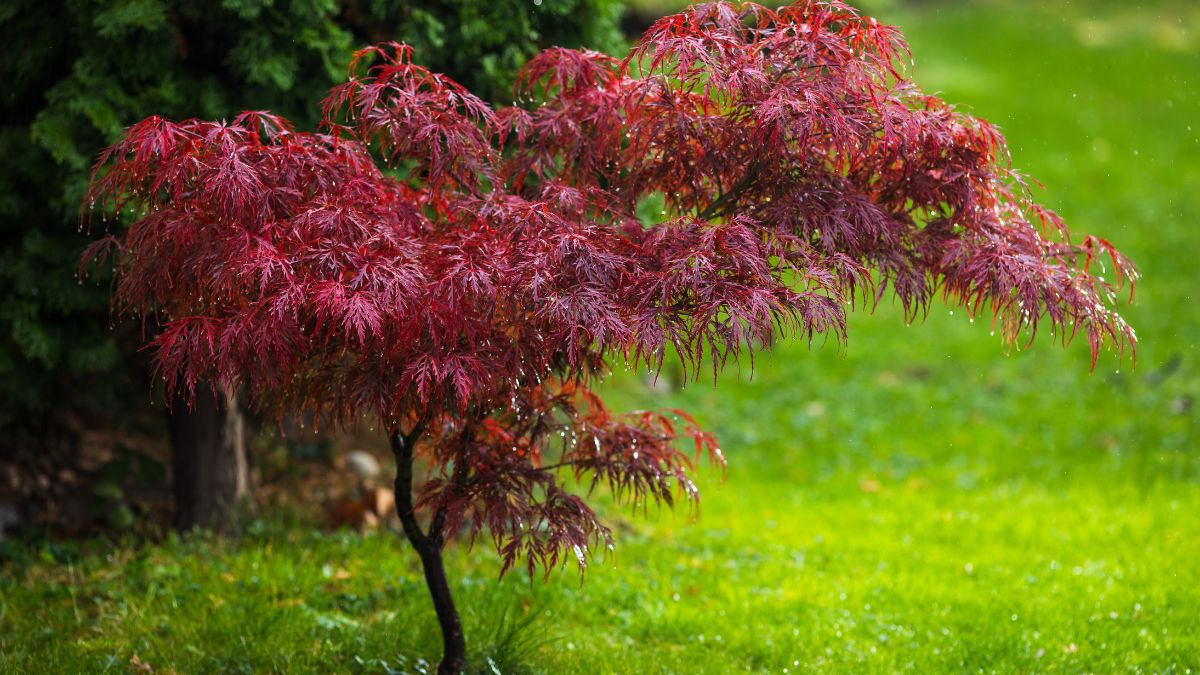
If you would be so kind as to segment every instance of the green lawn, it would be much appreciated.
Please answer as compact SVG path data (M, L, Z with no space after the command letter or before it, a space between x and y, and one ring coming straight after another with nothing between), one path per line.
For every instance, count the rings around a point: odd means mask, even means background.
M1145 277L1128 317L1142 340L1136 370L1108 355L1090 375L1084 343L1064 352L1047 339L1030 351L1007 354L986 324L938 309L922 324L907 328L893 307L853 319L846 350L786 344L759 358L753 378L733 374L670 396L651 393L636 377L621 374L610 389L622 406L680 406L693 411L719 436L729 458L728 480L706 476L702 514L660 514L647 521L612 509L617 551L591 568L582 586L571 568L543 583L513 574L497 585L498 563L489 551L451 550L448 558L477 666L486 670L552 672L1200 672L1200 462L1193 397L1200 393L1200 313L1192 308L1200 235L1200 9L1183 1L1136 10L1119 3L925 3L881 15L903 27L913 47L918 81L1005 129L1017 164L1047 184L1043 197L1077 228L1111 238L1139 263ZM203 538L144 546L91 543L11 549L0 580L0 672L139 671L139 664L181 671L420 671L437 658L441 643L415 555L390 536L323 535L274 523L227 543Z

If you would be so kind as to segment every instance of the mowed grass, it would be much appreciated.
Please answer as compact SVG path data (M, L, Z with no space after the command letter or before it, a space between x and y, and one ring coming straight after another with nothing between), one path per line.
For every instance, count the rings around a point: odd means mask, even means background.
M602 504L617 536L617 551L593 565L582 584L571 567L544 583L515 573L496 583L499 565L486 546L447 554L475 665L482 672L1146 672L1200 672L1200 465L1193 400L1200 386L1196 349L1200 315L1192 306L1200 241L1200 14L1186 2L1144 6L992 3L968 5L933 3L881 15L903 27L913 47L918 81L1005 129L1017 164L1048 185L1043 197L1077 229L1111 238L1139 263L1145 276L1127 316L1141 337L1137 368L1106 355L1091 374L1084 344L1062 351L1046 334L1032 350L1007 354L986 323L940 307L911 328L887 302L872 316L854 316L846 349L783 343L742 369L674 394L654 394L637 375L619 373L608 389L621 406L686 407L719 436L729 458L728 479L706 472L702 512L640 514ZM0 581L0 672L215 672L415 672L437 660L441 644L416 557L395 537L330 534L272 523L229 542L200 537L151 545L92 542L10 548Z

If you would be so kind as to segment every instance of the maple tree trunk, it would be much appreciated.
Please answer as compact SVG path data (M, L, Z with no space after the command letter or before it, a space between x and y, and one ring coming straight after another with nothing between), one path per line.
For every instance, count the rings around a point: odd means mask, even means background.
M466 666L466 653L465 638L458 613L454 603L445 573L440 546L417 546L417 551L421 558L426 580L434 605L443 638L443 656L438 668L439 675L458 675L464 671Z
M460 620L445 573L442 555L443 541L439 532L433 531L427 533L422 530L414 512L412 497L413 446L421 432L419 427L406 435L394 430L391 437L391 443L397 466L394 488L396 508L408 540L420 557L425 577L433 602L443 639L443 656L438 668L439 675L458 675L466 669L466 651L465 638Z
M217 396L207 385L200 383L190 409L186 391L176 391L168 416L168 424L172 448L173 490L176 529L186 531L197 527L224 529L238 503L250 497L250 480L247 450L246 421L234 391L226 391Z

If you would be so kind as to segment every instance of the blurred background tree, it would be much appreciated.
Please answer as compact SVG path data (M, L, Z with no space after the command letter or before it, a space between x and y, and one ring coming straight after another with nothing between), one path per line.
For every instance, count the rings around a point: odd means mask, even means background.
M314 104L331 85L343 79L350 51L363 44L394 40L412 44L421 61L496 101L508 98L513 71L539 49L552 45L614 50L620 45L620 0L465 0L422 2L399 0L229 0L201 3L178 0L68 0L64 3L16 0L0 5L0 32L8 53L0 63L5 92L0 108L0 151L7 160L0 169L0 280L8 289L0 308L0 462L39 467L42 476L62 476L60 468L77 454L83 433L100 429L166 439L161 404L146 406L162 395L150 380L147 360L134 349L140 329L111 328L107 282L77 283L74 268L89 236L78 231L80 205L94 158L125 126L148 115L221 119L246 109L271 109L311 129L320 115ZM183 527L220 521L237 497L248 490L245 423L237 409L201 393L190 412L177 400L167 415L175 467L176 523ZM40 479L7 486L25 501L54 492L53 480Z

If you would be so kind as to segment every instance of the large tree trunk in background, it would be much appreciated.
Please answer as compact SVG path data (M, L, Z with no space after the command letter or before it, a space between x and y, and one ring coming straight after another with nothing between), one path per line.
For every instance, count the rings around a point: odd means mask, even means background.
M242 501L250 498L247 428L245 416L238 403L236 393L228 390L216 397L206 383L199 383L190 410L187 392L176 392L167 416L172 449L173 487L175 507L175 527L184 531L198 527L222 530L227 525L234 509Z

